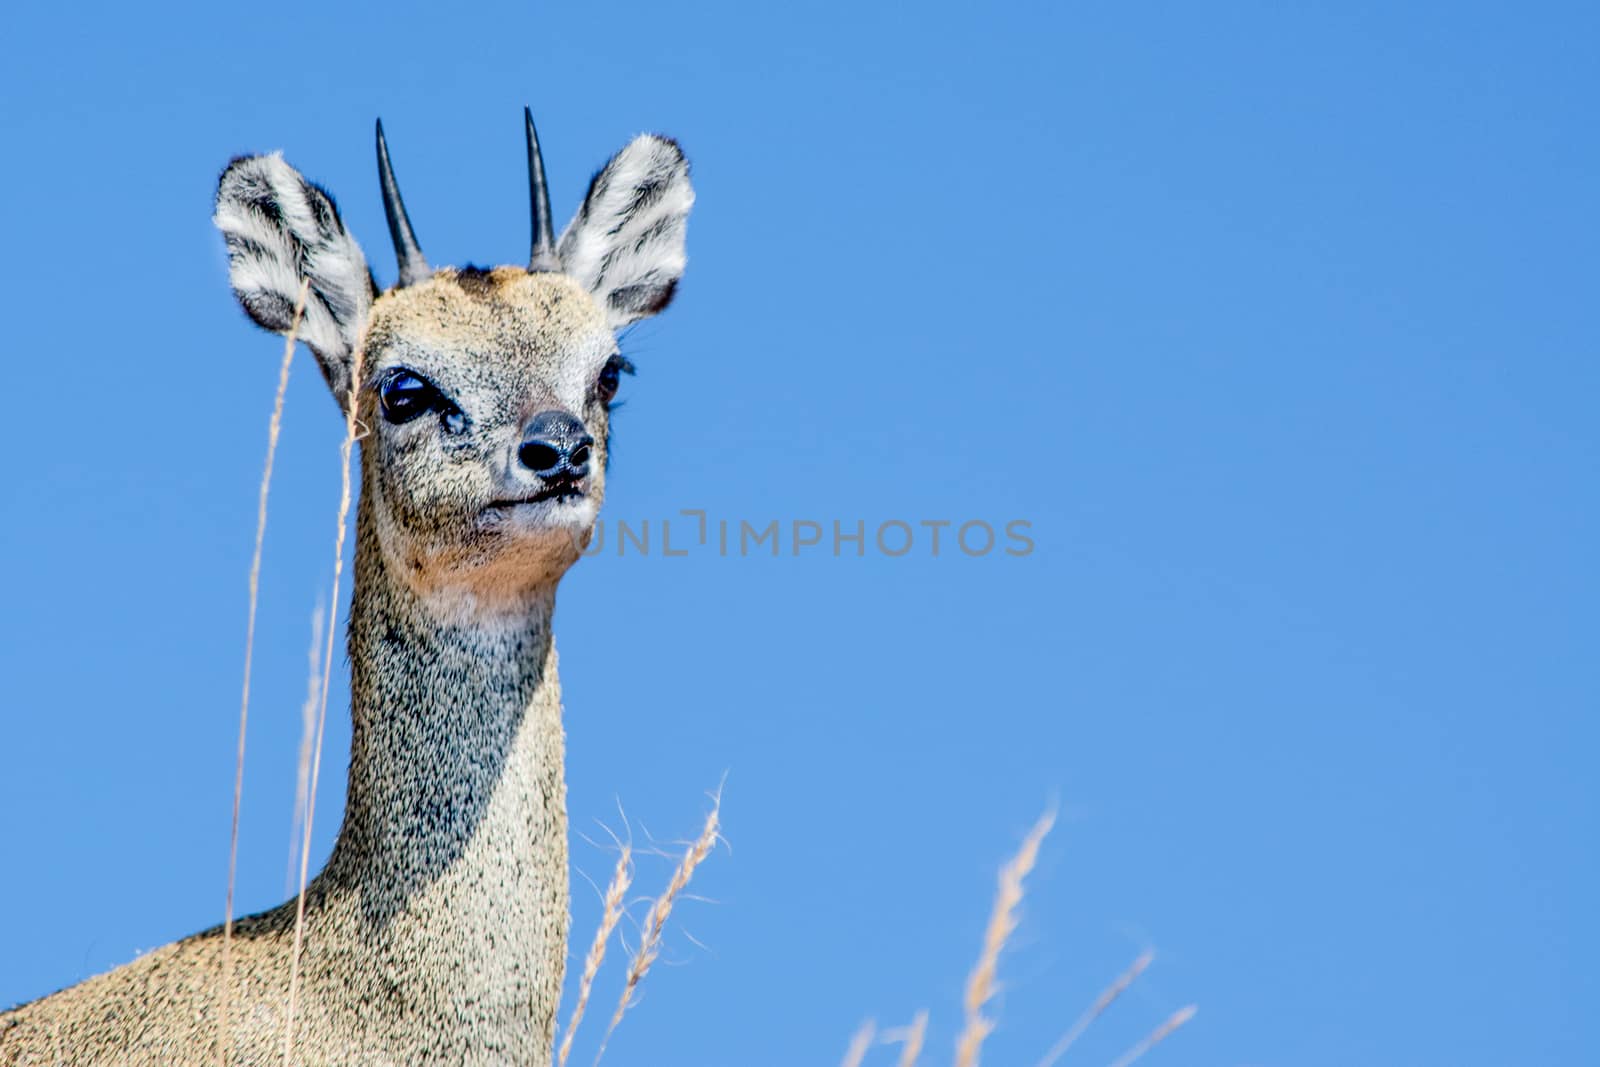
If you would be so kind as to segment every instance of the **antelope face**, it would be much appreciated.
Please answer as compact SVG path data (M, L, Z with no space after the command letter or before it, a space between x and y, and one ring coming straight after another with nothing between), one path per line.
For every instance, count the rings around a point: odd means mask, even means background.
M684 156L673 141L647 135L631 142L596 175L582 207L560 237L554 240L536 135L530 117L526 124L534 224L529 266L432 270L425 262L398 192L380 125L377 156L385 207L400 263L400 283L379 295L359 247L345 230L332 199L276 155L239 158L221 176L215 220L227 240L234 293L255 322L275 332L289 331L303 287L306 295L297 335L309 345L342 407L354 402L363 448L363 508L371 517L387 567L422 593L468 593L476 599L549 584L574 562L590 537L604 493L610 406L628 365L617 347L616 330L666 307L682 272L684 230L693 195Z
M600 307L588 293L562 274L500 268L493 271L442 271L426 281L382 295L374 304L367 333L363 373L366 481L387 558L401 563L412 581L449 583L487 567L501 580L543 579L571 564L590 535L604 492L609 408L626 365Z

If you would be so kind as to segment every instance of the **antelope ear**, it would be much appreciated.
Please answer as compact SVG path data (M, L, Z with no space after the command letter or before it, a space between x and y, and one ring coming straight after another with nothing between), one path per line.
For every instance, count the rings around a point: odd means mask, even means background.
M564 271L589 290L603 306L613 331L660 311L670 302L686 262L685 239L687 217L694 200L687 161L675 140L655 135L641 135L628 144L593 178L584 203L559 240L558 252Z
M257 324L272 332L288 333L302 284L310 281L298 337L311 348L337 401L343 406L349 393L351 360L377 290L361 250L344 226L332 197L275 154L235 158L221 175L213 220L224 236L229 255L231 285L244 310Z

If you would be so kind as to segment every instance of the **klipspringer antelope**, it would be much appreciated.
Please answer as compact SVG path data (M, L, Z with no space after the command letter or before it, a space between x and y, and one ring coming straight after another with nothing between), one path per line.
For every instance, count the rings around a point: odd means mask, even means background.
M380 124L376 146L384 205L399 264L399 283L381 293L331 197L274 154L234 159L220 179L214 218L227 243L232 289L250 318L269 331L288 333L305 285L298 336L311 350L336 400L362 429L353 598L348 628L353 728L345 817L329 861L307 890L292 1047L297 1064L549 1064L568 933L568 876L561 706L551 626L557 583L586 547L605 492L610 406L627 364L616 331L667 306L685 266L685 225L693 199L686 159L673 140L640 135L597 172L576 215L557 239L532 117L526 120L533 226L528 266L430 269L401 200ZM234 924L224 1032L220 926L163 947L113 971L0 1015L0 1064L266 1064L283 1060L295 901Z

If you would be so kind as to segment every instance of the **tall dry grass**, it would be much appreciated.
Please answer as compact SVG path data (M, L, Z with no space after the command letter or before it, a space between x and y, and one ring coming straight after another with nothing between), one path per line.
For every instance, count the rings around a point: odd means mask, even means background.
M1113 1062L1112 1067L1127 1067L1147 1053L1155 1046L1193 1018L1197 1011L1197 1006L1191 1004L1177 1011L1126 1053Z
M964 1022L955 1046L953 1062L957 1067L978 1067L982 1046L997 1024L983 1012L999 990L998 975L1000 958L1019 922L1019 909L1024 897L1024 881L1035 866L1041 846L1054 823L1054 812L1047 812L1030 828L1017 852L1000 867L996 894L977 961L968 978L963 997ZM1088 1028L1153 963L1154 953L1147 950L1105 989L1038 1063L1038 1067L1053 1067ZM1112 1067L1128 1067L1192 1018L1198 1009L1191 1005L1179 1010L1115 1061ZM929 1015L923 1010L906 1030L883 1034L883 1041L898 1040L902 1046L897 1067L916 1067L921 1053ZM844 1060L845 1067L860 1067L877 1033L870 1021L855 1033Z
M341 447L341 495L337 514L333 578L328 611L329 620L322 663L318 712L301 841L300 875L290 962L290 980L285 1022L283 1067L292 1067L295 1014L303 933L310 849L326 720L327 706L348 520L351 501L351 458L358 435L359 419L358 415L359 387L362 378L363 346L359 343L354 346L346 408L346 432Z
M257 521L248 584L247 628L237 745L236 768L232 806L224 930L221 957L221 981L219 1019L218 1062L225 1067L227 1060L232 961L231 956L240 814L253 660L253 650L259 598L260 574L268 509L269 493L293 354L309 291L309 279L301 284L286 338L269 426L268 441L263 473L259 487Z
M713 805L697 838L688 845L665 891L652 904L646 917L640 946L631 961L622 993L596 1054L594 1063L598 1065L615 1030L633 1001L636 990L659 955L662 934L674 904L691 879L695 871L709 854L718 839L721 795L720 790L713 796Z
M862 1024L852 1038L845 1055L841 1061L841 1067L859 1067L863 1060L876 1035L876 1027L874 1021L868 1020Z
M1147 969L1154 959L1154 951L1146 950L1135 960L1133 964L1107 987L1039 1062L1038 1067L1052 1067L1070 1048L1095 1020L1099 1018L1122 993Z
M966 1022L956 1044L955 1064L959 1067L978 1067L981 1045L996 1024L983 1015L983 1008L995 995L999 955L1018 924L1017 910L1023 898L1023 881L1035 864L1042 841L1054 824L1054 812L1046 812L1028 833L1020 849L1000 870L996 897L986 931L978 962L968 979L964 1003Z
M983 1043L997 1025L984 1011L1001 988L998 979L1000 960L1019 923L1026 878L1034 870L1042 844L1055 823L1053 812L1046 812L1027 833L1019 849L999 868L995 898L977 960L966 981L963 1000L964 1020L951 1061L958 1067L977 1067ZM718 839L720 793L698 838L688 846L665 892L653 902L643 928L643 940L630 965L621 997L593 1062L598 1065L613 1034L659 952L661 936L674 903ZM631 879L631 847L624 845L604 897L603 912L579 982L578 1000L560 1044L556 1067L565 1066L597 972L624 906L623 899ZM851 1036L840 1067L861 1067L876 1044L899 1043L898 1067L917 1067L924 1047L929 1015L922 1010L907 1027L882 1032L869 1018ZM1154 952L1146 950L1098 995L1039 1061L1036 1067L1055 1067L1087 1029L1154 963ZM1114 1061L1111 1067L1129 1067L1193 1018L1198 1008L1192 1004L1178 1010Z
M928 1012L924 1010L919 1012L901 1038L902 1049L897 1067L914 1067L923 1048L928 1020Z
M586 957L575 1004L567 1025L559 1050L558 1067L565 1067L576 1031L583 1018L595 978L602 963L611 937L623 912L626 894L632 880L631 845L622 843L616 866L603 898L602 917Z

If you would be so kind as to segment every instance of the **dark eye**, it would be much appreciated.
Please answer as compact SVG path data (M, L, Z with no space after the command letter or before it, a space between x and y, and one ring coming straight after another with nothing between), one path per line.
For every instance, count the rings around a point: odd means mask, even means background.
M443 414L459 413L435 386L417 374L403 369L389 374L380 385L379 399L384 418L392 424L403 424L431 411L437 411Z
M619 354L613 354L600 372L597 384L597 391L602 404L609 405L618 391L620 383L620 376L624 373L632 374L635 368L627 359Z

